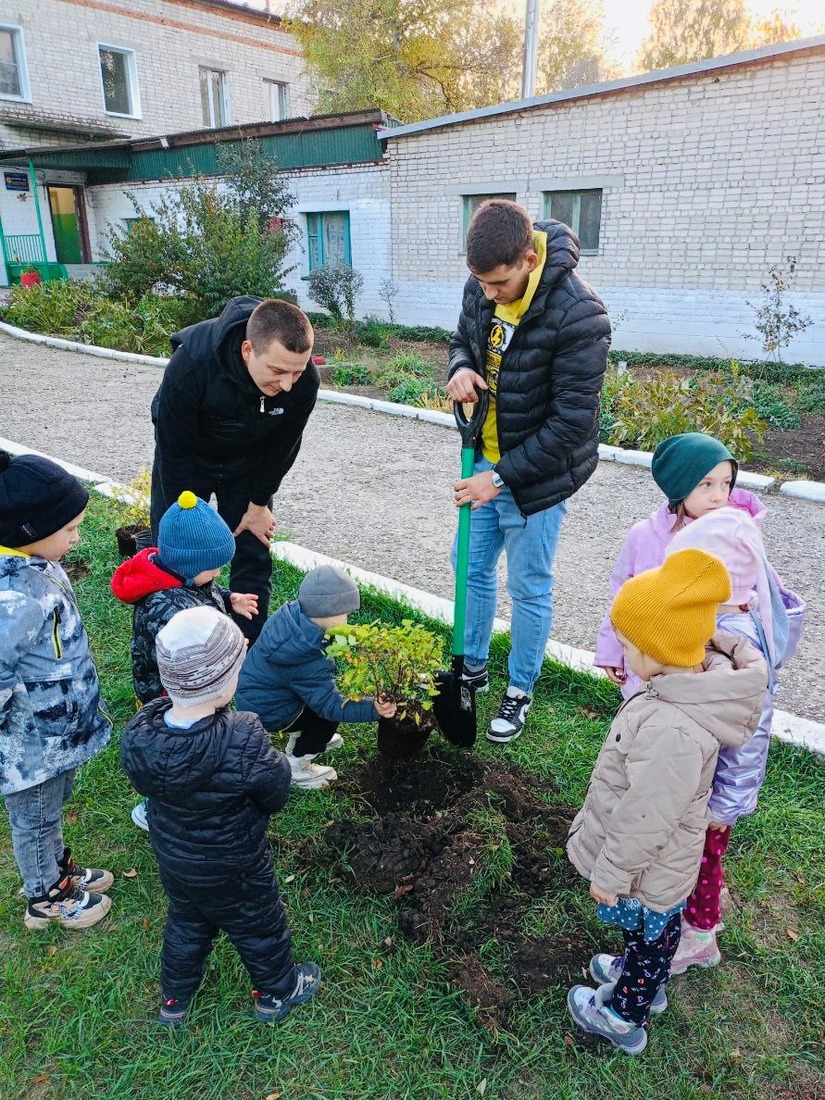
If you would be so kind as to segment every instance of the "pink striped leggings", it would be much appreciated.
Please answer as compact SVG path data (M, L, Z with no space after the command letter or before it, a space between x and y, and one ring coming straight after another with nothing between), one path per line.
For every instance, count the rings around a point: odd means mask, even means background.
M688 899L683 915L688 924L697 929L704 931L715 929L721 921L721 892L724 880L722 865L722 859L728 847L732 830L730 826L719 829L708 829L697 882L693 892Z

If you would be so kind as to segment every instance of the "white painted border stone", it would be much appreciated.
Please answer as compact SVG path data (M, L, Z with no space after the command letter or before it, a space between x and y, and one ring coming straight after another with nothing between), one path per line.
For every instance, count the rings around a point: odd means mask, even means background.
M439 621L452 625L454 610L453 602L407 585L394 579L367 571L287 541L273 543L272 557L287 561L299 568L307 570L321 564L331 564L345 569L356 581L381 591ZM772 735L792 745L825 755L825 724L799 717L784 711L775 711ZM14 454L36 454L48 458L75 476L93 484L94 491L115 499L122 492L128 492L127 487L97 474L0 437L0 448ZM597 677L605 674L593 665L594 653L550 640L546 648L546 656L577 671L586 672ZM497 617L492 627L498 632L509 632L509 622Z
M784 482L780 487L780 492L792 497L825 504L825 483L806 480Z

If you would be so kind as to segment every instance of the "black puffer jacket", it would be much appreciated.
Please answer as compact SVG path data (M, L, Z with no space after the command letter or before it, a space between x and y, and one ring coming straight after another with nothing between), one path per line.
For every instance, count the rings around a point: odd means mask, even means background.
M163 715L171 706L170 699L158 699L142 708L128 724L121 740L121 765L137 791L150 798L148 812L151 840L161 871L180 880L205 884L254 874L269 866L270 857L266 837L268 817L285 805L292 775L285 756L274 749L257 716L224 708L187 729L167 727Z
M206 320L171 336L173 353L151 408L156 440L155 475L160 480L165 501L176 501L180 493L205 480L226 481L247 487L251 503L266 505L297 457L304 427L315 404L320 383L317 370L311 361L290 391L266 397L253 382L240 354L247 321L260 300L249 296L231 299L218 318Z
M556 221L536 222L535 228L547 234L547 258L537 290L502 359L497 388L497 429L501 456L496 468L525 516L550 507L574 494L594 472L598 461L599 399L610 341L610 325L602 299L574 272L579 260L579 242L570 228ZM466 283L458 327L450 343L450 375L467 366L483 376L495 304L486 299L477 280L472 276Z

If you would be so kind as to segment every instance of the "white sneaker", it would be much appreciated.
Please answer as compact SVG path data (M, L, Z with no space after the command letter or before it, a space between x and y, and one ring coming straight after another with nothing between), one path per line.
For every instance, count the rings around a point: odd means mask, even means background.
M147 811L148 798L144 798L138 804L134 806L130 814L132 822L141 829L148 832L149 830Z
M291 785L304 789L318 789L325 788L337 780L338 776L335 770L331 767L314 763L315 755L307 755L299 757L287 754L292 772Z
M342 736L337 731L326 744L324 751L330 751L342 747L344 743Z
M496 715L492 720L486 735L489 740L501 743L507 743L518 738L523 730L524 724L532 702L532 696L513 686L509 686Z

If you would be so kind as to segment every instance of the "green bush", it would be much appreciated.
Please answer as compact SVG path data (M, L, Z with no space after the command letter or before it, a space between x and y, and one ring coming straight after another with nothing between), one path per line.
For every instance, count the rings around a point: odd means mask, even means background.
M379 384L389 389L399 385L411 378L422 380L426 382L433 382L435 377L435 366L413 353L401 351L396 354L377 371L377 379Z
M383 349L389 348L390 328L386 323L375 317L369 316L356 324L355 333L358 340L366 346Z
M782 395L780 388L772 384L758 381L752 381L749 386L750 392L748 396L749 403L770 429L781 430L795 429L800 427L801 419L798 411L789 405Z
M30 289L13 288L4 315L8 322L28 330L68 338L83 343L130 352L164 357L170 354L169 335L198 319L192 299L147 294L138 303L128 299L116 299L106 293L99 282L79 281L64 281L44 284Z
M7 303L3 309L3 317L7 323L30 331L70 338L77 338L76 330L78 310L93 292L91 285L79 281L61 281L43 283L27 289L17 285L11 288Z
M329 311L330 315L339 323L345 320L352 327L355 322L355 302L363 288L363 276L357 270L346 264L325 265L310 272L308 283L308 293L311 299Z
M671 371L665 371L647 379L636 379L630 373L621 377L615 397L609 440L611 444L651 451L666 437L689 431L703 431L723 441L740 460L747 461L754 454L756 443L763 439L766 426L753 408L743 407L739 380L735 372L681 378Z
M331 381L335 386L368 385L374 383L374 375L369 369L358 364L341 364L334 367L331 374Z
M808 372L815 375L807 385L798 387L796 406L801 413L825 413L825 370Z

